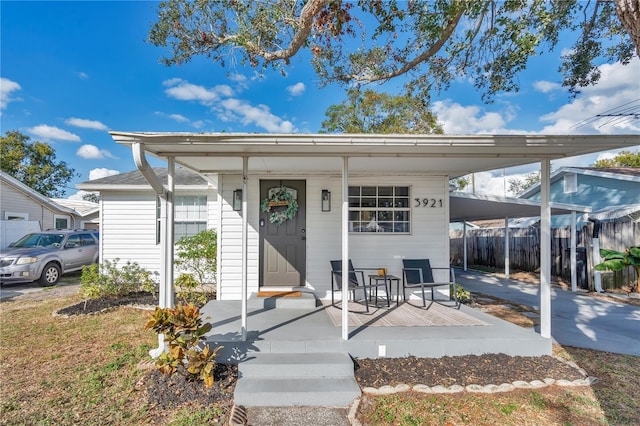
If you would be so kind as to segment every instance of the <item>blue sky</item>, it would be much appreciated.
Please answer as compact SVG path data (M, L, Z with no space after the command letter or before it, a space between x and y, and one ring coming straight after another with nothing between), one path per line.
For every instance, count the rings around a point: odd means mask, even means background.
M67 196L76 194L75 183L135 169L130 150L113 142L107 131L244 132L318 132L327 107L344 100L344 89L337 86L319 87L316 77L304 54L294 58L285 76L273 71L260 76L252 69L239 66L223 68L200 57L183 66L166 67L157 61L164 52L144 41L156 13L157 2L120 1L102 2L86 1L58 2L4 1L0 3L1 34L0 93L1 131L18 130L37 140L49 143L55 148L58 159L66 162L81 175L68 185ZM519 75L520 93L498 96L493 104L486 105L465 78L455 82L448 91L434 96L432 106L447 133L466 134L540 133L547 134L640 133L639 121L604 125L603 120L576 127L582 121L628 103L640 110L640 61L636 58L626 68L619 64L603 65L601 84L584 90L576 99L571 99L559 84L561 77L557 72L560 52L572 43L568 36L555 51L532 59L528 69ZM503 177L500 171L476 176L476 190L503 195ZM564 165L589 166L598 155L554 162L554 169ZM534 166L505 171L508 176L532 171Z

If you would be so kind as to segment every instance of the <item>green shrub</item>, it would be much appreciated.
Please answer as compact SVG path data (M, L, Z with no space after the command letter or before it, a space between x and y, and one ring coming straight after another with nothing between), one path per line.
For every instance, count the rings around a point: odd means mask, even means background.
M179 304L174 308L156 308L153 314L149 314L149 320L144 329L150 329L159 334L164 334L169 349L156 360L156 365L161 372L168 375L178 372L185 375L190 379L203 381L206 387L211 387L214 382L215 357L222 347L218 347L213 350L206 344L201 350L199 344L205 340L204 335L213 328L210 323L203 323L199 308L193 304L183 305Z
M208 300L211 293L215 293L214 289L217 264L217 234L215 230L209 229L192 236L182 237L176 244L176 259L173 264L182 272L175 281L176 295L181 302L203 304Z
M469 291L465 289L460 284L456 283L456 292L457 300L461 303L465 304L471 302L471 295ZM453 285L450 285L450 294L454 295L453 294Z
M142 268L135 262L128 261L123 267L118 268L119 259L117 258L112 262L105 260L100 264L93 264L82 269L80 293L84 298L93 299L104 297L118 297L140 291L146 291L155 295L157 291L157 285L150 277L150 273Z

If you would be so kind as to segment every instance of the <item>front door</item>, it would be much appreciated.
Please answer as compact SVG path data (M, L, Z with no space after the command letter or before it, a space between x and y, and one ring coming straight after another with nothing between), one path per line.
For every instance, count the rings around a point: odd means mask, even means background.
M260 264L260 283L264 286L305 286L306 272L306 180L260 180L260 195L261 207L266 199L269 211L260 210L259 230ZM279 198L275 194L283 189L288 194L285 198L297 201L298 208L292 218L285 217L289 205L286 201L274 202L269 203L268 200Z

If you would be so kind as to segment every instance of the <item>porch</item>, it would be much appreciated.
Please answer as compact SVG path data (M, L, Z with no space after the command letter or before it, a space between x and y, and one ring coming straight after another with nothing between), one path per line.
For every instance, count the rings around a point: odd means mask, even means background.
M514 356L538 356L551 354L551 339L543 338L533 330L524 329L464 305L457 309L439 304L427 305L426 311L431 310L438 320L430 319L418 299L396 305L395 301L388 307L372 308L370 313L354 314L350 312L349 340L342 339L340 322L329 316L330 302L317 300L311 292L304 292L297 298L256 297L253 293L247 303L247 338L242 342L241 329L241 301L211 301L201 309L204 318L213 325L206 341L213 347L224 346L217 359L222 362L240 362L257 353L347 353L356 358L399 357L411 356L434 357L492 353L503 353ZM364 306L358 306L359 311L364 311Z

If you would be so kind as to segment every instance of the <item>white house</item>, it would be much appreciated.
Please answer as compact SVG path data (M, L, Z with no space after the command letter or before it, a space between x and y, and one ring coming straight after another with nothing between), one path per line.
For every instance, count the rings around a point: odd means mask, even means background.
M102 200L102 258L121 257L122 251L141 235L147 239L159 229L160 242L155 251L139 252L139 260L160 257L161 306L172 305L173 222L180 218L179 208L172 208L182 195L176 165L195 171L207 182L208 225L218 230L218 297L223 300L242 300L242 315L246 325L246 302L248 295L261 289L303 287L326 299L330 290L329 260L342 258L345 269L349 258L358 266L388 267L390 273L399 275L403 258L429 258L434 266L449 265L449 179L471 173L541 161L542 191L540 200L542 227L548 230L550 221L548 189L551 159L637 145L640 141L639 136L567 136L507 135L501 136L417 135L244 134L146 133L110 132L116 142L131 146L135 162L148 184L140 186L138 194L114 191L113 211L107 212L108 198ZM550 243L548 231L542 235L541 302L542 319L541 336L550 337L549 255ZM271 223L270 216L278 207L263 212L261 205L269 208L270 194L283 187L297 202L297 211L281 224ZM146 162L147 153L168 162L168 176L165 183ZM109 241L110 222L119 217L120 223L131 222L114 240ZM86 182L78 188L105 193L105 189ZM160 198L159 211L144 208L144 214L133 206L154 205ZM343 321L343 338L347 339L347 321ZM345 284L342 297L347 297Z

